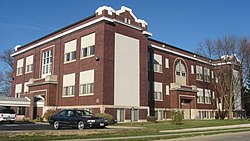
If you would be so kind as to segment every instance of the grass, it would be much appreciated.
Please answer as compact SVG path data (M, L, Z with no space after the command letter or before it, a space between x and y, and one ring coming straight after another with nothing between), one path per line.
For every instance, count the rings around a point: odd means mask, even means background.
M152 135L158 135L175 134L173 133L161 133L158 131L167 130L172 130L190 128L208 127L215 126L231 125L242 124L250 124L250 121L242 120L184 120L182 125L174 125L169 122L171 121L164 121L156 123L150 123L152 122L144 123L133 123L133 127L142 127L144 128L134 129L119 129L117 130L87 129L83 131L75 130L69 130L51 131L41 132L37 131L27 132L10 132L0 133L0 140L9 141L44 141L46 140L75 139L100 138L119 137L137 136ZM117 126L127 126L127 127L131 126L131 123L121 123L114 125ZM229 132L229 130L216 130L219 132ZM159 137L155 139L161 138L165 139L170 137ZM245 130L250 130L250 128L245 128L241 130ZM144 138L140 139L135 139L138 140L148 140ZM177 135L171 135L171 138L174 137ZM196 133L195 131L194 134Z

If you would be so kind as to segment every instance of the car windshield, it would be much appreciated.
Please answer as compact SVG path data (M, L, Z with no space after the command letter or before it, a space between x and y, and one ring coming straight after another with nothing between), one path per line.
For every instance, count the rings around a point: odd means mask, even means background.
M92 113L88 111L84 110L80 110L76 111L77 115L80 116L92 116Z
M12 109L2 109L1 108L0 113L2 113L15 114L15 111Z

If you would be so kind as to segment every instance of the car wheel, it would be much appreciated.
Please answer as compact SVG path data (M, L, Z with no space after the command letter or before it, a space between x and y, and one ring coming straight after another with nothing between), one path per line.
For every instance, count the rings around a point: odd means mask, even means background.
M79 130L83 130L85 127L84 122L83 121L79 121L78 124L78 128Z
M60 126L58 121L54 121L53 126L55 130L56 128L56 130L60 128Z

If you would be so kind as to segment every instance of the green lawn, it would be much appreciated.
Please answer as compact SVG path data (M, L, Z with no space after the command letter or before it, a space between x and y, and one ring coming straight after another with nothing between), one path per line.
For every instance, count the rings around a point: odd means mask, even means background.
M165 130L172 130L176 129L193 128L203 127L218 126L228 125L243 124L250 124L250 121L244 120L184 120L182 125L173 125L168 121L164 121L156 123L150 123L152 122L144 123L133 123L133 127L143 127L139 129L121 129L115 130L103 129L105 130L97 129L87 129L83 131L75 130L67 130L53 131L43 132L33 131L28 133L26 132L16 132L0 133L0 140L9 141L41 141L48 140L71 139L80 139L93 138L122 137L135 136L152 135L169 134L167 133L161 133L158 131ZM131 126L131 123L119 123L114 126ZM247 128L243 130L250 130L249 128ZM139 139L142 140L147 140L145 139Z
M231 125L242 124L250 124L250 121L246 120L184 120L182 125L174 125L169 121L164 121L157 123L149 123L151 122L145 123L133 123L133 126L138 127L145 127L148 129L153 129L151 128L158 130L172 130L177 129L194 128L204 127L217 126ZM115 124L118 126L131 126L131 123L121 123L119 124Z

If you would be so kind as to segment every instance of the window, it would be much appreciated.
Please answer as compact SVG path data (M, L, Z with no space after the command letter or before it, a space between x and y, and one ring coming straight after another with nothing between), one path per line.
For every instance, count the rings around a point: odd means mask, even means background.
M124 18L124 22L127 23L128 21L128 19L126 18Z
M62 89L64 89L63 92L63 96L74 96L75 94L75 86L66 86Z
M166 85L166 95L167 95L171 94L169 92L169 85Z
M93 94L94 92L94 83L90 83L88 84L81 84L80 87L80 94Z
M90 56L94 56L95 52L95 33L93 33L88 35L87 35L81 38L81 57L84 58Z
M64 48L65 57L64 61L67 62L76 60L76 52L77 40L76 39L65 43Z
M25 62L26 66L25 68L27 69L25 69L27 74L28 73L29 73L33 71L33 55L26 57L26 64Z
M211 78L214 79L214 73L215 72L211 71Z
M16 84L15 89L15 96L16 98L20 98L20 94L22 93L22 83L18 84Z
M183 61L179 60L178 62L177 60L177 63L175 67L175 75L176 83L178 83L185 86L186 84L186 69L185 65Z
M51 75L52 71L52 55L53 57L52 52L52 50L48 50L48 51L43 52L42 65L42 78L46 77L47 75Z
M23 63L24 59L23 58L18 60L17 61L17 76L20 75L24 74L23 73Z
M79 93L80 91L80 96L89 95L93 95L94 93L94 70L90 70L86 71L80 72L80 80L79 85L80 83L80 88Z
M200 80L203 81L203 70L201 66L196 66L196 80Z
M157 100L163 100L163 97L162 92L159 92L155 91L154 94L154 99Z
M212 95L212 99L215 99L215 92L213 90Z
M214 118L214 112L212 111L198 111L199 115L199 118L202 119L209 119Z
M157 100L161 100L159 101L163 100L162 87L162 83L158 82L154 82L154 99Z
M128 24L131 24L131 20L129 18L128 20Z
M195 66L191 65L191 74L194 74L194 67Z
M72 61L76 60L76 51L72 51L74 52L66 53L65 56L65 62Z
M17 115L25 115L25 107L18 107Z
M204 81L206 82L210 82L210 69L206 68L204 68Z
M211 91L207 89L205 89L205 103L207 104L211 104Z
M154 54L153 64L154 72L160 72L161 74L162 70L162 56L160 55Z
M73 74L68 74L63 76L63 92L62 96L65 97L71 97L75 95L75 73L71 73Z
M124 122L124 118L125 112L124 114L125 110L123 109L118 109L116 110L117 114L117 122Z
M27 86L29 83L30 82L26 82L25 84L24 82L24 93L27 93L29 91L29 87Z
M83 57L93 56L95 53L95 46L89 46L91 47L82 48L82 57L85 58Z
M158 120L163 120L163 110L157 110L155 111L155 115L157 119Z
M131 24L131 20L127 18L124 18L124 22L130 24Z
M169 59L165 58L165 68L169 68Z
M181 61L179 61L176 65L176 70L175 68L176 75L180 76L184 76L185 78L186 74L186 69L184 63Z
M131 117L132 119L130 120L134 121L138 121L139 119L139 110L138 109L135 109L131 110Z
M204 103L203 89L199 88L197 88L198 92L197 93L197 103Z

